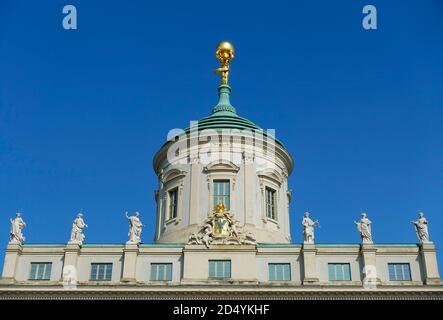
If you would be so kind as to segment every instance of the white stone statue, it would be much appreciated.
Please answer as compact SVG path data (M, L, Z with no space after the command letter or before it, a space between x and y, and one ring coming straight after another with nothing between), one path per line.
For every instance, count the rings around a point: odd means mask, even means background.
M75 220L73 221L71 235L69 243L72 244L77 244L82 245L83 242L85 238L85 236L83 233L83 229L87 227L88 227L85 223L83 219L83 214L79 212Z
M26 224L21 217L21 213L17 212L15 217L14 219L10 219L11 226L10 233L10 240L9 244L21 244L25 241L25 237L23 236L22 231L26 226Z
M142 229L144 226L140 220L139 217L139 212L134 212L136 213L132 216L128 216L128 212L125 212L125 216L129 221L129 230L128 235L129 239L126 244L139 244L141 241L141 235Z
M357 226L358 231L359 231L362 242L363 243L373 243L372 238L371 226L372 222L366 217L366 213L362 213L360 221L354 221L354 222Z
M304 215L302 222L303 228L303 235L304 243L311 244L315 243L314 242L314 228L315 226L319 226L319 224L318 220L313 221L309 216L309 212L305 212Z
M420 242L421 243L430 243L429 237L428 226L428 222L424 216L424 212L420 212L418 220L410 222L414 224L415 231Z

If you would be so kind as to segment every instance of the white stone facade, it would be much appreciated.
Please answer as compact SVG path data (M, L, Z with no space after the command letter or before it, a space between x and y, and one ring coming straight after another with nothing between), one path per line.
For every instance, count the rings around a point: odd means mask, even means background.
M229 181L230 191L230 210L246 231L253 232L258 242L269 243L290 243L289 206L291 195L288 185L287 180L292 168L292 159L288 152L275 140L264 138L267 147L263 149L263 142L254 144L255 146L248 145L248 138L243 143L239 142L244 135L230 133L224 133L222 138L229 142L201 143L197 146L189 148L177 142L181 152L168 160L168 153L175 149L172 142L167 144L156 154L154 161L154 167L159 179L159 188L156 193L157 207L157 224L155 240L159 243L185 243L191 233L195 232L214 209L214 181L222 180ZM267 216L265 205L265 192L267 187L275 192L275 207L276 215L274 219ZM170 206L169 191L178 190L177 216L172 218L168 212ZM209 133L200 133L199 141L206 141L208 136L217 141L222 136L220 132L213 131ZM208 149L215 150L220 150L220 154L211 158L206 155ZM263 138L257 137L255 141L263 141Z
M376 270L376 284L379 288L394 286L416 286L437 285L441 290L441 283L436 262L435 249L432 244L418 245L414 244L388 245L334 245L330 244L304 245L289 244L229 245L214 245L207 248L200 245L159 244L143 245L85 245L81 247L77 245L24 245L10 244L7 249L2 279L3 284L49 285L58 286L63 285L63 267L72 266L76 272L76 285L81 286L137 284L150 285L165 285L185 288L194 285L203 285L208 286L224 283L248 285L279 286L283 285L293 287L319 285L326 286L357 287L363 290L367 263ZM229 277L221 279L211 279L209 272L209 264L211 260L229 261L231 266ZM93 263L112 263L112 274L109 279L102 281L91 280L91 267ZM388 265L393 263L408 264L410 271L410 279L401 281L390 279ZM52 270L48 279L34 280L30 279L31 263L52 263ZM331 279L328 273L328 264L349 264L350 279L338 281ZM171 277L163 281L152 280L151 265L160 263L172 264ZM270 280L269 264L289 264L290 274L286 280ZM372 259L364 258L369 251Z

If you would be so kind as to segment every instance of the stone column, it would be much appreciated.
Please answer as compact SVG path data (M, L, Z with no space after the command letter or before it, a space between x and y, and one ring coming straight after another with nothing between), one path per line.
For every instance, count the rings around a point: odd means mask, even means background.
M420 251L424 267L425 275L425 284L429 285L436 284L441 284L442 282L440 278L439 273L436 255L436 249L433 243L422 243L420 247Z
M18 261L22 251L22 246L19 244L8 244L8 245L5 252L5 256L2 276L2 280L7 281L12 281L12 283L15 279L15 274Z
M372 287L380 283L380 281L377 275L376 264L376 254L377 250L374 245L375 244L369 243L361 244L360 253L362 257L363 265L363 275L364 277L362 282L364 286Z
M201 167L198 157L194 157L196 158L191 159L191 167L190 172L191 170L190 181L190 199L189 224L191 225L200 223L198 218L199 214L200 185Z
M314 244L308 244L306 242L303 246L302 251L304 266L304 276L302 282L303 285L317 285L319 282L318 274L317 273L316 256L317 250Z
M124 282L136 282L136 267L138 252L138 245L136 244L126 244L124 250L123 273L121 281Z

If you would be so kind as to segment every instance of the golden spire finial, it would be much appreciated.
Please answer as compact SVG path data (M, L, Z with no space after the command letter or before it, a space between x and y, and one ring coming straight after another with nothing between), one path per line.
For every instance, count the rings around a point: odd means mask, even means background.
M234 55L234 48L233 46L230 42L224 41L218 44L215 54L217 58L220 62L221 63L221 67L215 70L213 74L220 73L222 74L221 83L223 85L228 85L229 64L232 59L233 61Z

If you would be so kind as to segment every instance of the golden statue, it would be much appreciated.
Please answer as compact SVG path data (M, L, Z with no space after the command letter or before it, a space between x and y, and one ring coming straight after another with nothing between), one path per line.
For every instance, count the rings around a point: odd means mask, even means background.
M225 205L221 202L220 202L216 205L215 210L215 212L218 213L223 213L225 210Z
M221 67L215 70L213 74L220 73L222 74L221 83L223 85L228 85L229 64L232 59L233 61L234 55L234 48L233 46L230 42L224 41L217 46L217 49L215 54L217 58L220 62L221 63Z

